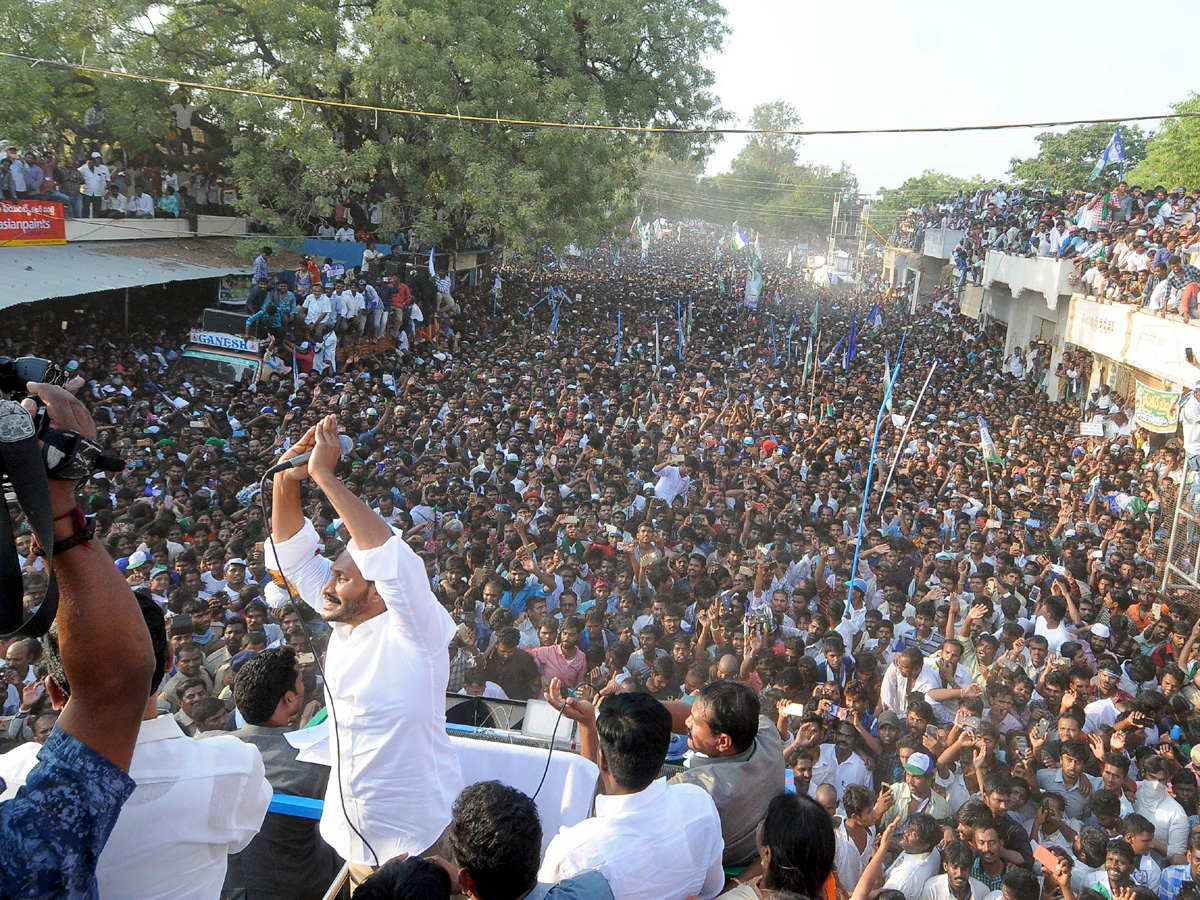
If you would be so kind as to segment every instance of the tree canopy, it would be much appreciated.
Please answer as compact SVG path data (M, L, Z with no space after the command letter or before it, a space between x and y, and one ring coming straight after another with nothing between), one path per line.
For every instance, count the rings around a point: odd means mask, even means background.
M1048 181L1054 192L1094 189L1096 183L1091 180L1093 168L1111 139L1118 124L1114 122L1079 126L1062 133L1045 132L1035 136L1039 146L1038 155L1024 159L1012 158L1009 172L1020 186L1032 189L1043 189ZM1137 125L1121 125L1121 134L1126 156L1124 167L1127 173L1136 167L1146 155L1146 136ZM1119 166L1111 164L1100 177L1116 178Z
M710 137L502 126L335 107L329 101L493 118L631 126L702 127L724 119L704 60L721 48L727 34L724 8L715 0L662 0L648 5L626 0L579 0L571 5L534 0L515 5L492 0L352 0L336 4L307 0L120 0L101 9L61 0L18 7L8 19L11 47L30 56L75 60L145 74L311 99L310 105L198 90L190 97L166 84L153 84L46 67L13 69L0 84L0 113L10 140L54 146L65 134L88 148L104 145L180 165L226 159L240 193L239 207L280 230L325 208L342 188L386 191L394 198L386 212L391 223L414 217L421 242L500 237L512 243L588 239L631 202L642 166L654 152L671 159L704 158L712 145ZM168 108L178 100L198 106L195 123L208 139L200 153L181 157L167 146Z
M800 161L801 137L788 135L752 134L732 162L729 171L703 178L701 166L656 162L647 177L642 196L648 212L702 217L711 221L730 223L735 220L748 227L768 231L773 235L822 240L827 235L835 196L858 190L858 180L846 164L837 169ZM794 106L780 100L756 105L747 123L750 128L768 130L796 130L803 124Z
M1200 183L1200 119L1195 118L1167 119L1148 143L1144 160L1129 177L1146 186L1161 185L1169 189L1181 185L1191 188ZM1189 98L1172 106L1173 112L1196 114L1200 113L1200 95L1193 93Z

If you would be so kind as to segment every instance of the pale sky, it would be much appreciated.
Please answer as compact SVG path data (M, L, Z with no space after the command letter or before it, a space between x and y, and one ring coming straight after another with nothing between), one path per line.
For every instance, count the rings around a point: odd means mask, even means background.
M725 0L731 32L723 53L711 61L719 99L744 127L755 104L778 99L792 103L807 128L934 126L1120 117L1163 113L1197 87L1193 70L1174 53L1152 50L1171 21L1190 17L1177 2L1095 0L1091 4L965 3L960 0L918 0L914 3L859 0L819 3L790 0ZM1012 156L1030 156L1036 151L1035 128L989 132L923 135L819 136L805 138L800 158L835 167L848 161L865 192L895 186L929 168L959 176L1003 177ZM719 144L708 166L709 174L726 169L746 138L733 135ZM1124 31L1135 11L1146 30L1143 41Z

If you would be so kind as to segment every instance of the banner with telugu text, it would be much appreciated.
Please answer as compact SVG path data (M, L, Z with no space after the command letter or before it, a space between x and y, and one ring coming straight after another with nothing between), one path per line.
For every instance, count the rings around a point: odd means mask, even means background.
M63 204L59 203L34 200L0 201L0 247L61 244L66 244Z
M1135 416L1137 425L1151 432L1170 434L1176 431L1179 419L1180 396L1178 392L1159 390L1137 381L1135 391Z

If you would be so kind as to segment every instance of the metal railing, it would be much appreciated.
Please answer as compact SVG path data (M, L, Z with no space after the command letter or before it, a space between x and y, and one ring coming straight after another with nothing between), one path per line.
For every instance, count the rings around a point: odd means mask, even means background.
M1200 497L1200 484L1196 483L1200 474L1184 465L1184 480L1178 490L1173 507L1169 536L1165 546L1157 552L1155 562L1162 570L1161 592L1170 593L1172 602L1178 602L1194 612L1200 609L1200 513L1197 509L1197 501Z

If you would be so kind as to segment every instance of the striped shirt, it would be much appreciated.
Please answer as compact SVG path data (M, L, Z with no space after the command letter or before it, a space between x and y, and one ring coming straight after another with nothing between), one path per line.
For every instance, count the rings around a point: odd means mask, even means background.
M1166 279L1167 283L1173 291L1181 290L1189 283L1200 282L1200 270L1193 266L1186 264L1181 264L1179 272L1172 270Z

